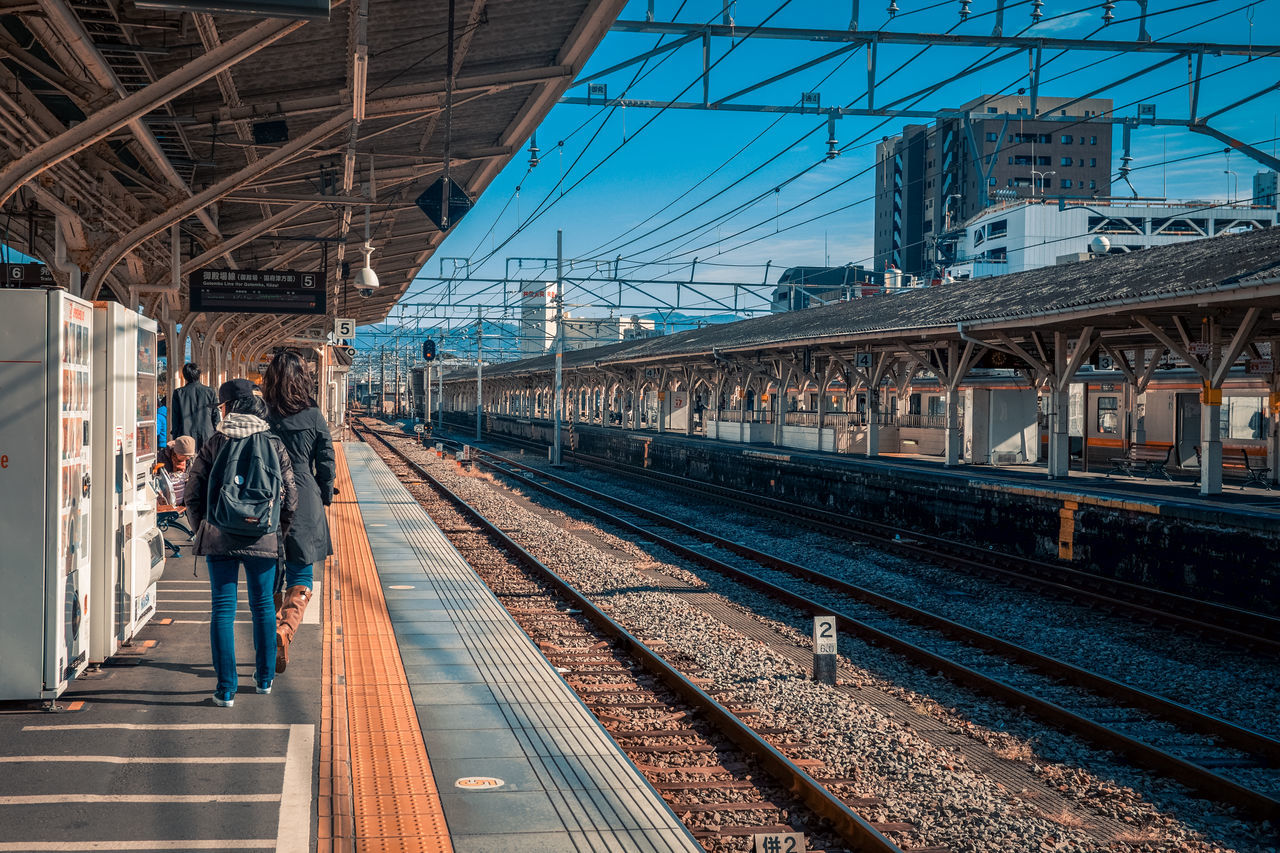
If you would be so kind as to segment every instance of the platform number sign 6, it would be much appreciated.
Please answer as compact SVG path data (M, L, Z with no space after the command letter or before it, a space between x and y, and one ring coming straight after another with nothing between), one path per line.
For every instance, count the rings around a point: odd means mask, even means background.
M754 835L754 853L804 853L807 849L803 833L764 833Z

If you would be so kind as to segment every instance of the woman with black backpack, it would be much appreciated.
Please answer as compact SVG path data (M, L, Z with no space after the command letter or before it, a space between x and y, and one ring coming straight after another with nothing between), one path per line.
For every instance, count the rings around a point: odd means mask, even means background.
M285 589L278 604L277 627L277 672L284 672L289 662L289 647L312 595L314 564L323 562L333 552L325 510L332 502L334 492L335 456L327 423L312 395L313 377L301 355L294 350L281 350L275 354L264 376L263 394L269 408L271 429L283 442L291 458L298 492L298 508L285 539Z
M186 495L188 517L195 531L193 554L207 557L211 594L211 650L217 682L212 702L219 707L232 707L238 684L234 630L240 565L244 566L253 626L257 693L270 694L276 668L274 590L277 567L283 554L285 536L297 506L297 494L290 457L283 443L269 431L266 405L251 382L237 378L221 385L218 396L223 418L190 467Z

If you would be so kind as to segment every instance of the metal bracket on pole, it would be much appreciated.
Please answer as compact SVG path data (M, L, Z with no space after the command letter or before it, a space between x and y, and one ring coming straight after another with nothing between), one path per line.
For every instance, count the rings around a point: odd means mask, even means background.
M992 31L992 36L999 37L1003 35L1003 20L1005 0L997 0L995 15L995 24Z
M878 45L878 40L874 35L868 45L867 54L867 109L870 110L874 109L874 98Z
M1038 91L1041 73L1041 64L1042 44L1037 43L1034 52L1029 51L1028 56L1030 68L1030 114L1032 118L1038 117Z
M1144 42L1150 42L1152 39L1146 28L1147 12L1148 0L1137 0L1140 9L1139 26L1138 40Z
M1198 105L1202 75L1202 68L1204 55L1201 49L1197 54L1193 71L1191 64L1191 58L1188 54L1189 88L1189 121L1194 124L1197 120L1198 112Z
M711 38L710 31L706 30L703 35L702 44L703 71L702 76L703 100L703 107L709 106L709 86Z
M859 5L859 0L851 0L851 18L849 26L849 30L854 31L858 31Z

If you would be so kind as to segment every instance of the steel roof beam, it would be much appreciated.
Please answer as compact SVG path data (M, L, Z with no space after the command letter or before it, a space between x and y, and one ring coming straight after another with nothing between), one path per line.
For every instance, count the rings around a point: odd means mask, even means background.
M136 228L105 251L90 273L85 291L89 298L93 298L106 275L126 255L151 237L241 187L253 178L298 155L343 127L350 121L350 113L344 111L237 172L200 193Z
M81 123L32 150L0 171L0 205L4 204L20 186L33 179L51 167L104 139L116 131L166 103L303 26L306 22L270 19L253 27L152 84L89 116ZM52 7L61 7L60 3L45 0Z
M1049 38L1037 36L1002 36L967 34L845 30L777 27L760 27L749 30L752 40L787 40L832 43L929 45L943 47L1003 47L1051 50L1081 50L1101 52L1184 53L1202 52L1212 55L1246 56L1252 58L1268 54L1280 54L1280 45L1191 42L1170 42ZM709 25L685 23L618 20L610 28L616 32L648 33L678 36L705 33L711 37L741 39L745 28L741 26Z
M269 93L255 96L259 104L235 108L194 105L190 114L196 123L183 125L192 129L210 129L214 120L221 124L229 121L280 118L319 112L328 112L351 103L347 94L324 95L304 98L291 98L288 92L281 92L278 98ZM392 117L439 106L444 93L442 81L377 88L378 97L366 100L365 119ZM573 68L556 64L552 66L524 67L458 77L454 88L455 95L491 90L496 92L515 87L568 79L573 75ZM378 87L370 85L371 92Z

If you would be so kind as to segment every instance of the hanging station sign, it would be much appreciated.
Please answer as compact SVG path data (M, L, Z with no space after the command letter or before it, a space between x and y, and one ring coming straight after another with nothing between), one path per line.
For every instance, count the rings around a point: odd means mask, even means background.
M328 20L330 16L330 0L135 0L134 5L142 9L152 9L185 12L203 12L219 14L233 14L253 16Z
M57 286L48 266L38 263L5 263L0 265L0 287L9 288L50 287Z
M283 270L199 270L190 275L190 311L195 312L258 313L300 315L324 315L326 311L326 296L323 277L320 273Z

